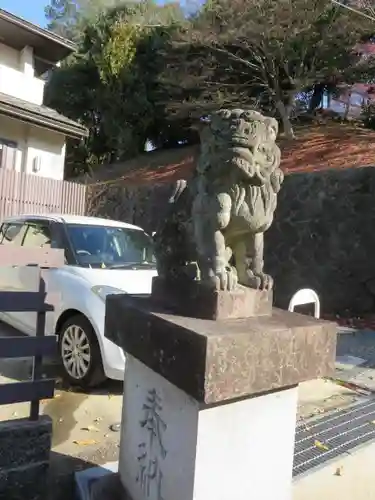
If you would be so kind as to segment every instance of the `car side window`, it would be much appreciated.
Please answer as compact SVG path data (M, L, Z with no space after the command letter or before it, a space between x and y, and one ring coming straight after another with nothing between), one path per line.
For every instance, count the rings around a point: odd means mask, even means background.
M25 237L23 241L23 246L26 247L51 248L51 232L48 223L42 222L35 223L27 222L27 231Z
M3 224L0 235L0 244L5 245L12 245L21 246L26 230L26 225L20 222L21 223L13 223Z

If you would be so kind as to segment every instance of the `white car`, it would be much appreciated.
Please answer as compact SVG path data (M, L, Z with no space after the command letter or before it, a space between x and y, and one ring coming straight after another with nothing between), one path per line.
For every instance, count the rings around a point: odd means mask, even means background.
M52 316L47 322L52 331L46 332L58 335L59 354L65 377L73 384L85 387L98 385L107 378L123 380L125 364L124 352L104 336L105 302L107 294L127 293L144 295L151 292L152 278L157 275L152 238L137 226L111 220L80 216L47 214L10 217L4 220L0 227L0 245L17 245L29 247L48 247L65 249L65 264L62 268L43 270L47 291L59 291L61 299ZM35 335L36 327L36 313L25 312L21 313L2 313L0 319L28 335ZM6 273L1 273L2 289L14 287L14 283L6 283ZM22 273L18 277L22 282Z

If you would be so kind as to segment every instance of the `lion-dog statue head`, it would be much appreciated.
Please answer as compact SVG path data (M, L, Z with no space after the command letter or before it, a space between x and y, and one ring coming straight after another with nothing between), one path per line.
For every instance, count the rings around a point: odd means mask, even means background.
M250 217L258 216L259 221L252 220L255 231L263 231L268 228L272 221L274 211L276 207L276 196L280 189L284 178L283 171L279 168L280 160L280 150L275 141L278 133L278 121L271 117L266 117L254 110L230 109L222 109L212 115L207 126L205 126L201 134L201 154L197 167L197 174L203 176L209 184L225 184L226 189L230 189L233 201L232 214L245 216L243 202L247 204Z

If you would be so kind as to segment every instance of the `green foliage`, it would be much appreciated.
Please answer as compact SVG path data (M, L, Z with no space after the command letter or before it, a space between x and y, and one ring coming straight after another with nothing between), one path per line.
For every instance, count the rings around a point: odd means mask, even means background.
M129 68L133 62L136 55L137 47L137 43L141 34L141 27L120 22L122 21L117 21L111 28L109 38L100 56L97 60L98 65L100 69L100 74L102 79L107 83L109 78L118 78L124 70Z
M142 2L131 2L99 14L94 21L88 23L81 35L77 53L68 61L54 71L46 87L45 103L75 120L79 120L89 128L90 136L84 143L68 146L67 169L69 175L76 175L95 168L96 164L131 158L144 151L145 143L149 140L157 146L176 145L181 138L185 139L183 126L176 129L170 125L166 118L165 108L158 98L159 94L158 75L162 66L163 48L183 16L182 12L168 6L164 8L149 0ZM153 24L156 20L163 22L162 26Z
M317 108L324 92L333 93L339 84L374 80L375 66L371 60L365 60L355 53L355 44L370 32L373 24L345 9L335 7L330 0L211 0L187 19L178 3L159 4L156 0L127 1L123 0L51 0L46 12L52 29L77 41L78 51L54 72L46 88L46 103L64 114L85 124L90 130L90 137L80 144L68 145L68 171L73 175L92 169L98 164L131 158L144 151L145 143L150 140L156 147L173 147L182 142L197 142L197 134L192 125L203 116L220 106L254 107L281 119L285 129L292 133L290 120L299 111Z
M50 30L66 38L73 40L76 38L76 27L79 15L78 14L77 4L72 0L51 0L50 4L45 7L45 15L48 23L47 26Z
M279 116L283 121L284 126L288 124L297 94L322 83L325 88L335 88L338 82L351 80L355 73L358 82L368 69L370 62L364 62L353 50L357 42L373 29L372 23L345 9L336 6L329 0L210 0L192 21L188 29L181 30L171 45L171 49L167 54L167 68L162 77L163 82L175 89L169 106L170 110L181 115L200 114L205 109L209 110L213 105L258 106Z
M52 31L71 40L75 41L79 40L83 31L88 23L94 20L97 15L105 11L106 9L115 7L119 5L127 3L127 0L50 0L50 2L45 8L45 14L47 21L47 27Z
M52 31L74 41L79 41L82 35L89 24L94 22L99 15L107 12L112 9L116 12L123 9L128 17L131 16L134 23L140 24L145 23L155 25L168 25L176 21L183 20L184 16L182 9L178 1L174 2L167 2L163 5L153 0L49 0L49 4L45 8L45 14L47 21L47 27Z

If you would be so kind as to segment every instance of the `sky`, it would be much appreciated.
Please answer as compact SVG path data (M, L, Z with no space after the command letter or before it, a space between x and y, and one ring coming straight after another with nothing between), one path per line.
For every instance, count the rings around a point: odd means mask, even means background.
M46 22L44 14L44 8L47 3L48 5L48 0L0 0L0 8L6 10L35 24L45 27Z

